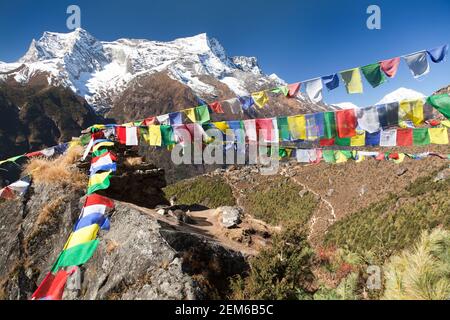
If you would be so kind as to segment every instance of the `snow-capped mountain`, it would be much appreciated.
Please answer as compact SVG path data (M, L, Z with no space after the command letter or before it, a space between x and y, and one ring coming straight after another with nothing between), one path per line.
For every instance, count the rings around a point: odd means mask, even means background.
M424 98L426 96L422 93L418 92L411 89L401 87L401 88L398 89L390 93L385 96L378 102L375 104L384 104L398 101L407 100L412 100Z
M255 57L229 57L220 43L204 34L186 38L182 38L169 42L129 39L121 39L110 42L99 41L82 28L70 33L45 32L38 41L33 40L27 53L15 63L0 63L0 77L4 79L10 77L21 83L26 83L38 75L45 75L50 85L62 85L70 88L77 94L83 97L97 110L109 109L115 96L124 91L131 80L142 75L165 71L172 79L177 80L188 86L198 95L214 95L217 88L199 79L205 75L209 75L223 83L237 95L246 95L249 85L284 84L283 80L274 75L267 76L262 72Z

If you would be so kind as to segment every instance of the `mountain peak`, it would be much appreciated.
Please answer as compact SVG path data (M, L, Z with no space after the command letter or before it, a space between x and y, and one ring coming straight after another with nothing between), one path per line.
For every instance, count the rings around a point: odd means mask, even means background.
M408 88L401 87L388 94L376 104L383 104L404 100L411 100L424 98L426 96L422 93Z

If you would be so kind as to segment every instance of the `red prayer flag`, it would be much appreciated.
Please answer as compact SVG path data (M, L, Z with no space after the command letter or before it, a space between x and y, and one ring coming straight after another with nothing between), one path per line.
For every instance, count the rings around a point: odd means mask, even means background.
M335 143L335 139L333 138L329 139L321 139L319 142L320 146L333 146Z
M289 91L288 92L288 97L292 97L290 98L297 96L298 91L300 90L301 84L302 83L295 83L287 86Z
M125 127L120 126L116 127L116 135L119 141L119 143L125 145L126 143L126 127Z
M94 133L90 136L95 140L102 139L105 139L104 132L102 131L98 131Z
M395 76L397 72L400 62L400 58L398 57L399 58L395 58L382 61L380 63L381 68L386 75L391 78Z
M26 157L31 158L41 156L43 156L43 153L41 151L37 151L35 152L28 153L27 152Z
M143 122L144 125L146 126L155 125L156 123L156 117L148 117L150 118L146 118Z
M258 138L260 134L262 136L264 141L267 142L271 142L274 140L273 119L256 119L256 127L258 135Z
M104 205L110 208L114 208L114 201L106 197L97 194L93 194L86 197L84 208L85 207L86 207L94 205Z
M117 158L115 154L111 152L106 152L108 153L105 153L99 156L92 158L91 163L95 163L100 159L109 155L112 161L117 162Z
M61 270L54 276L50 271L46 276L32 296L33 300L37 299L52 300L61 300L63 295L64 290L67 280L67 271Z
M390 154L389 155L389 159L398 160L399 158L399 154L397 153L392 153Z
M385 154L383 153L379 153L379 155L375 157L376 160L381 161L385 160Z
M340 110L336 112L336 122L337 130L339 138L348 138L352 137L356 135L357 120L356 116L355 111L354 109L347 109L345 110Z
M404 128L406 129L397 129L397 146L412 146L413 144L413 130L409 128Z
M12 189L8 187L4 187L6 188L0 189L0 198L7 200L10 200L15 198L15 195Z
M213 112L223 114L224 112L220 103L221 102L213 102L213 103L209 105L209 106Z

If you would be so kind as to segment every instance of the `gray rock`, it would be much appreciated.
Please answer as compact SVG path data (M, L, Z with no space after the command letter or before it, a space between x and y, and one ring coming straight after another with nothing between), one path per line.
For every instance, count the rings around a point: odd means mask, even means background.
M233 228L240 224L241 223L241 219L242 209L238 207L230 207L226 206L224 207L220 207L216 209L216 214L221 216L221 222L223 227L228 229Z
M448 168L444 170L439 172L436 177L435 176L434 182L444 181L450 178L450 169Z
M409 169L403 168L399 168L401 169L397 170L396 175L398 176L402 176L409 171L407 170Z
M326 195L329 197L331 197L333 194L335 190L333 189L329 189Z
M308 194L308 190L304 189L299 192L299 196L302 198L306 195Z

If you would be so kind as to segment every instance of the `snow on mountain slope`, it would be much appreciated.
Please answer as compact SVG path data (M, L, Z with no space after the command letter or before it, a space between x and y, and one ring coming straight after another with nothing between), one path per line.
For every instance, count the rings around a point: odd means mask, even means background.
M83 97L97 110L106 110L110 108L115 97L123 91L131 80L140 75L166 71L170 77L187 85L198 95L214 95L216 89L198 78L203 75L209 75L224 83L237 95L245 95L250 84L285 84L277 75L265 76L254 57L228 57L223 47L216 39L210 38L205 34L165 42L131 39L121 39L110 42L99 41L82 28L70 33L45 32L38 41L33 40L27 53L16 63L0 63L0 78L13 77L17 82L26 83L39 74L45 73L50 85L61 85L71 88L74 92Z
M381 99L377 104L383 104L404 100L412 100L424 98L426 96L422 93L418 92L411 89L404 88L400 88L390 93Z

